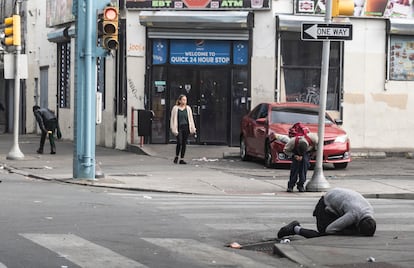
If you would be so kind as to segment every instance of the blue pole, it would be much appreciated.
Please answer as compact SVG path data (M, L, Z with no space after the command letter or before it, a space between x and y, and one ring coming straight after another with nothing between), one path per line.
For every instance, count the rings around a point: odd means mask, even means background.
M102 9L112 1L108 0L73 0L72 14L73 13L76 21L75 64L75 87L74 124L74 142L75 144L73 158L73 178L95 179L95 153L96 135L95 124L96 112L95 108L96 104L96 57L104 55L101 49L96 48L97 28L97 10Z

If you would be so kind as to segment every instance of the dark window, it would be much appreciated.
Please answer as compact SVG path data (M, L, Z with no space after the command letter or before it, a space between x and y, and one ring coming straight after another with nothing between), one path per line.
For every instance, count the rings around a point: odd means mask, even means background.
M286 101L295 101L319 104L320 81L321 75L322 51L323 42L311 41L302 41L300 37L300 33L294 32L281 32L281 64L284 80L284 84L286 92ZM336 42L330 41L330 55L327 96L327 110L339 110L340 93L341 83L341 42Z
M58 53L58 99L60 108L70 108L70 78L71 56L71 47L70 42L64 42L60 43L57 43Z

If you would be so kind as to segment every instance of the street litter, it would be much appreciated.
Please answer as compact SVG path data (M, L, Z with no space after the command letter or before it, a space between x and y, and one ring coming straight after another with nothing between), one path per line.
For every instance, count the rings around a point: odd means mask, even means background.
M375 258L371 256L372 257L367 258L367 262L375 262Z
M193 161L200 161L211 162L215 162L220 160L218 159L209 159L205 157L204 157L197 159L193 159Z
M279 241L281 242L279 243L284 244L289 244L290 243L290 239L283 239Z
M152 197L150 196L144 195L143 198L146 199L152 199Z
M229 247L236 249L241 249L242 246L238 243L236 242L234 242L230 244Z

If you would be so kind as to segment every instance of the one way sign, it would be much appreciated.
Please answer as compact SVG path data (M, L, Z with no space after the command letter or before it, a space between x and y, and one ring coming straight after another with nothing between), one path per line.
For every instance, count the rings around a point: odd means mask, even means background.
M312 41L329 40L352 40L352 24L310 24L302 23L301 39L304 40Z

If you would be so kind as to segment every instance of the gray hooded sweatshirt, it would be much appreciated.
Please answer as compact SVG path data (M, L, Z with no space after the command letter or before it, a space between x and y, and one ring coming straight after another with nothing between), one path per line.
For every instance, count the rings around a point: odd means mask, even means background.
M324 197L324 201L327 207L325 209L335 214L340 217L326 227L326 234L334 234L340 232L346 228L352 225L357 225L364 218L368 216L373 217L374 212L373 208L367 200L360 194L354 191L349 189L339 188L335 188L330 190L326 193Z

